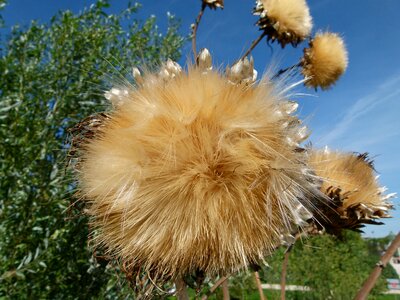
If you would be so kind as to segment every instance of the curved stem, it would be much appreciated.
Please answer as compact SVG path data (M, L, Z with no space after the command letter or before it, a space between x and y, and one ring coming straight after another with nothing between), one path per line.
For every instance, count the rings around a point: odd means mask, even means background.
M207 300L210 295L215 292L216 289L221 285L228 279L230 275L226 275L228 276L221 277L210 289L201 299L202 300Z
M242 56L239 60L239 61L243 59L251 53L252 51L258 44L266 35L266 34L264 31L257 39L253 41L250 47Z
M203 1L202 4L201 9L196 19L195 23L193 27L192 36L192 49L194 57L195 61L197 57L196 34L197 36L197 33L198 27L200 23L202 17L204 13L206 6L206 5Z

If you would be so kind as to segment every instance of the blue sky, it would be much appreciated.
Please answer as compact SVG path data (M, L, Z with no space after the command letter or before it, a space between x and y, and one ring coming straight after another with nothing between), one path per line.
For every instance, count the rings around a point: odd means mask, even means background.
M329 30L340 33L345 39L349 53L349 66L347 71L334 88L328 91L315 93L299 87L298 92L311 94L307 96L298 96L296 100L300 103L300 114L306 121L312 131L311 140L314 145L321 147L328 145L333 149L362 152L369 152L375 159L375 166L380 175L380 183L388 187L389 192L400 192L400 98L400 20L398 16L400 9L400 0L308 0L314 23L314 30ZM207 10L198 31L198 48L207 47L211 52L217 65L225 65L234 61L243 53L259 33L254 24L258 19L250 14L254 4L253 0L225 0L225 9L215 11ZM28 24L33 18L45 23L59 10L69 9L77 12L95 1L86 0L8 0L9 4L2 13L7 26L15 24ZM160 29L165 29L167 11L182 19L182 32L186 34L200 7L200 0L142 0L142 7L138 14L138 18L145 18L151 15L157 15ZM273 52L265 43L261 43L253 52L256 69L261 73L272 63L279 68L287 67L298 61L302 54L302 44L296 50L289 46L283 51L277 46L273 46ZM385 220L385 226L369 226L365 231L367 236L382 236L400 230L400 200L394 199L396 209L393 213L394 218ZM126 6L127 1L114 0L110 11L115 12ZM183 49L183 57L180 63L185 63L192 49L189 42Z

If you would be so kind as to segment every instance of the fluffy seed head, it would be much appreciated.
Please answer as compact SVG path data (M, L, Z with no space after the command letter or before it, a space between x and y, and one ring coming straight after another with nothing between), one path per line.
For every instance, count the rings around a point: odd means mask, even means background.
M302 73L307 79L305 83L307 86L315 88L320 87L323 89L328 89L333 85L346 70L348 63L348 54L343 40L338 34L326 32L328 33L318 33L310 43L309 48L304 49L304 56L302 62Z
M107 95L118 102L97 134L85 144L79 170L81 196L89 203L89 213L97 230L95 241L106 248L110 254L132 269L141 269L164 278L188 274L199 270L210 276L232 272L262 260L290 234L293 225L311 216L302 204L312 191L304 162L306 158L298 144L308 136L297 118L291 115L296 109L297 103L287 101L275 91L272 83L264 81L256 85L234 84L218 72L195 68L185 72L171 62L161 67L169 73L167 81L163 74L139 76L142 83L135 87L126 87L113 90Z
M310 35L312 27L312 19L309 12L309 9L305 0L257 0L255 9L254 10L254 14L259 15L260 19L257 23L261 30L264 30L270 40L277 40L283 47L287 44L290 43L295 46Z
M374 220L384 217L388 217L388 211L392 206L386 201L395 194L383 195L385 189L379 186L373 167L372 162L368 158L367 154L344 153L326 150L313 150L310 157L309 164L315 171L316 175L320 177L323 181L321 191L332 199L335 212L326 210L325 215L331 222L325 222L328 231L334 232L345 228L357 230L362 227L362 223L379 224Z

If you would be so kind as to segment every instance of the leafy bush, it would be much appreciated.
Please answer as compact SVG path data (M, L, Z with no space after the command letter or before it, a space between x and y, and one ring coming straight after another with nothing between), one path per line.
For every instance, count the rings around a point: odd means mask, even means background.
M151 66L169 57L176 60L181 56L179 50L185 40L178 32L179 24L175 18L169 15L169 29L162 35L157 29L156 20L153 16L142 23L134 18L139 5L129 5L127 9L117 14L108 14L109 1L100 1L78 14L67 11L59 13L47 24L32 22L28 28L14 27L7 41L1 44L0 63L0 140L0 177L0 299L80 299L121 297L125 295L113 266L95 261L87 248L88 227L86 218L75 213L72 202L73 185L64 173L67 129L81 119L97 111L105 110L106 105L101 89L106 87L108 73L115 80L121 80L133 65L140 62Z

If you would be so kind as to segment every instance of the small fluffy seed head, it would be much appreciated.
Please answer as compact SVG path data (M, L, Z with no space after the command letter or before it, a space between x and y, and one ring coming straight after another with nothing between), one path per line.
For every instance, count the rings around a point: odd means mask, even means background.
M304 56L302 62L302 73L307 79L305 83L308 87L327 89L333 85L346 70L348 63L348 54L343 39L338 34L326 32L328 33L318 33L310 43L309 48L304 49Z
M99 133L85 144L79 170L81 196L89 203L89 212L96 230L95 241L106 248L109 254L123 262L128 268L145 270L158 278L190 274L199 270L210 276L229 273L261 261L291 233L292 228L301 222L304 216L311 217L302 203L314 191L306 174L305 155L298 144L306 138L306 132L296 117L292 115L298 105L279 96L271 82L264 81L258 85L235 84L216 71L204 72L200 67L184 71L170 62L162 67L170 76L148 74L141 77L143 83L135 87L121 88L110 93L110 99L118 99L119 105L108 116Z
M260 29L265 31L269 39L278 41L283 46L289 43L293 44L295 46L310 35L312 27L312 19L310 15L309 9L305 0L257 0L254 12L255 14L260 16L260 19L257 24L259 25Z
M326 150L313 150L310 156L309 165L323 181L321 191L332 199L335 213L327 211L324 216L331 217L330 223L326 223L326 227L331 227L339 229L346 228L359 230L363 223L367 223L374 224L376 219L383 217L388 217L388 211L392 206L386 201L393 195L383 195L384 190L377 181L375 172L372 163L368 158L367 154L344 153Z

